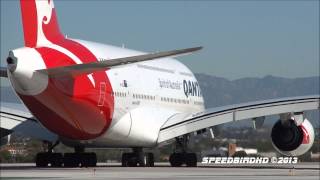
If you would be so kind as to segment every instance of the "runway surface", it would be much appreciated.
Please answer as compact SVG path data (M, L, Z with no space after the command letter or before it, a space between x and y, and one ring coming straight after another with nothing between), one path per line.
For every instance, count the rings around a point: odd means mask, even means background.
M224 180L228 179L241 180L255 179L263 180L267 179L278 180L308 180L310 179L319 180L320 170L318 163L306 163L291 165L248 165L244 166L238 165L216 165L204 166L200 163L198 168L186 168L188 167L173 168L168 165L169 164L157 163L155 167L135 167L125 168L116 163L112 164L99 164L99 167L91 168L38 168L34 167L34 164L1 164L1 179L5 180L22 179L103 179L182 179L193 179L211 179Z

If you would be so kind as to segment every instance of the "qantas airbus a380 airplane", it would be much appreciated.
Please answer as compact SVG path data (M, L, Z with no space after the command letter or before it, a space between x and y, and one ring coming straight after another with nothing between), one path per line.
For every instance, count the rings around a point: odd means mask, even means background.
M85 166L95 166L97 162L95 153L86 153L84 148L132 148L134 152L122 154L122 166L154 166L153 153L144 153L143 148L155 147L164 142L173 140L176 147L169 159L171 166L196 166L197 160L195 153L187 151L188 140L190 133L204 130L216 125L251 118L255 121L263 121L265 116L278 114L280 118L273 128L271 136L274 147L283 154L295 156L300 155L308 151L314 142L314 129L308 120L304 118L303 112L307 110L319 109L319 96L295 97L248 103L210 109L204 109L204 102L198 82L191 71L181 63L171 57L193 53L202 48L200 47L153 53L146 53L82 40L66 38L60 31L54 5L52 0L20 0L25 47L15 49L10 51L7 60L7 68L1 68L1 77L8 78L14 90L28 110L14 109L5 103L1 103L1 137L6 136L14 131L19 131L50 143L48 151L39 153L36 158L36 165L42 167L49 166L64 166L68 167ZM75 153L67 153L63 154L52 151L58 141L75 148Z

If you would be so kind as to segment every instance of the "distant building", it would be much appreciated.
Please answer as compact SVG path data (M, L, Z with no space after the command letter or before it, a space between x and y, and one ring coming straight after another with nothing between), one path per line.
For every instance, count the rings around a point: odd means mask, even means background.
M27 153L26 149L19 147L14 147L9 145L3 148L3 149L8 151L13 157L19 155L25 155Z
M20 155L24 155L26 152L26 150L24 149L12 149L14 148L8 150L12 156Z

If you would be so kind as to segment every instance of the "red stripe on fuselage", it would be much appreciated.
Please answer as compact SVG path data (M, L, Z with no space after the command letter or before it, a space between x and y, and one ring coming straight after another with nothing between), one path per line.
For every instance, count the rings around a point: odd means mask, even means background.
M99 72L99 75L94 75L95 87L86 75L82 75L75 77L67 77L50 79L46 90L40 94L35 96L28 96L20 95L21 99L26 103L30 110L41 122L47 128L61 136L73 139L91 139L100 136L109 126L111 122L113 110L113 98L110 94L112 90L108 79L105 72ZM60 52L50 48L37 48L37 50L41 55L47 67L49 68L72 65L76 63L71 58ZM100 81L109 85L105 93L105 97L106 101L103 106L98 106L100 91L99 87Z

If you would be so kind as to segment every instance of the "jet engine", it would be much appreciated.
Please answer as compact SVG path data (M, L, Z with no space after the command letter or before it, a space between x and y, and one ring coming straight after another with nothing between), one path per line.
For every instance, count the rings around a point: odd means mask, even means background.
M280 153L287 156L299 156L305 153L312 147L314 140L314 129L311 123L306 119L305 119L301 125L296 125L295 121L291 119L284 121L280 120L276 122L272 129L271 134L272 143L275 149Z

